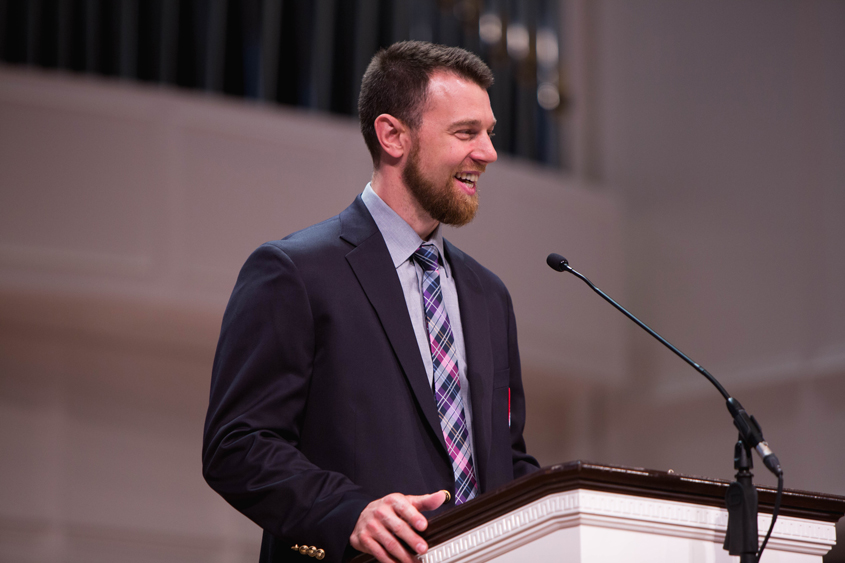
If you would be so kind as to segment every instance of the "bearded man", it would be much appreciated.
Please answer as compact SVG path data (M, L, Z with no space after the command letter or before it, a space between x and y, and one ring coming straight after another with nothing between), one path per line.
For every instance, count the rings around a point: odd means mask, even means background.
M494 80L488 66L468 51L420 42L402 42L377 53L364 75L359 101L361 129L375 165L371 181L350 206L335 217L257 249L243 267L225 313L215 358L203 448L203 473L210 486L264 530L260 561L346 560L363 551L381 560L410 562L429 548L419 534L428 525L424 512L445 510L537 469L537 462L526 454L523 433L525 410L515 323L510 297L500 279L441 237L440 224L465 225L477 211L479 177L497 157L491 141L495 120L486 91Z

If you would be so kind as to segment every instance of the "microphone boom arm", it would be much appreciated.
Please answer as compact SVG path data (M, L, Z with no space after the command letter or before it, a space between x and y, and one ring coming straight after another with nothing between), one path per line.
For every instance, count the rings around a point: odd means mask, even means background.
M579 278L584 282L594 291L627 317L673 352L705 377L711 382L726 400L728 409L743 440L751 447L755 448L769 470L777 476L783 475L779 461L763 438L762 431L755 418L749 415L738 401L730 396L724 388L712 374L681 351L606 294L582 274L570 267L567 259L557 253L551 253L547 258L547 264L553 269L560 272L568 272Z

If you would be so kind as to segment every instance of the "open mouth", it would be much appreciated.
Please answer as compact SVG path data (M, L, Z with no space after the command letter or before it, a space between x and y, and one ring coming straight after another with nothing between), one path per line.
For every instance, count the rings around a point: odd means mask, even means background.
M473 193L475 192L477 182L479 177L479 173L459 173L454 176L464 187L468 192Z

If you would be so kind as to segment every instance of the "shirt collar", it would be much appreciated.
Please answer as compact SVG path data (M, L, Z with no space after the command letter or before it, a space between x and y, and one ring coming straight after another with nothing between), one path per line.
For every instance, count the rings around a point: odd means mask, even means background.
M379 197L368 183L362 194L362 200L373 218L384 239L393 262L395 269L409 260L420 245L425 243L434 245L440 254L446 276L451 276L450 268L445 258L443 239L439 223L433 232L428 241L423 241L412 227Z

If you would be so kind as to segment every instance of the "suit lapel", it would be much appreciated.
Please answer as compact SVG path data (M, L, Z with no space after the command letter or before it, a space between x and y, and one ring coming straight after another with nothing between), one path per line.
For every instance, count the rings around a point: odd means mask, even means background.
M466 262L466 256L447 241L443 241L455 281L459 302L467 363L467 376L470 386L470 395L472 406L472 427L476 458L475 462L481 491L487 491L487 469L492 437L492 378L493 366L487 307L481 285L476 274Z
M342 227L341 238L356 246L345 256L377 314L428 425L440 443L446 456L447 449L441 428L433 393L428 380L407 309L403 291L384 240L360 197L340 215Z

